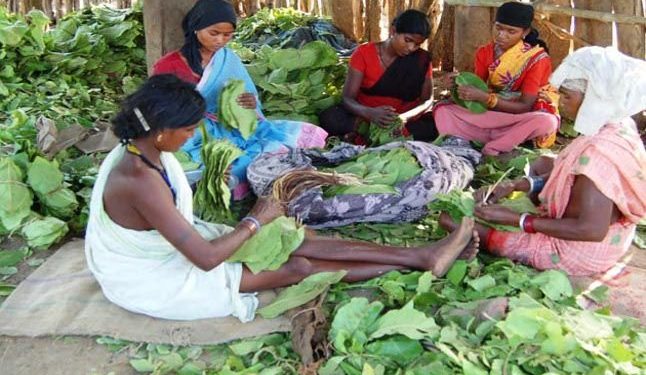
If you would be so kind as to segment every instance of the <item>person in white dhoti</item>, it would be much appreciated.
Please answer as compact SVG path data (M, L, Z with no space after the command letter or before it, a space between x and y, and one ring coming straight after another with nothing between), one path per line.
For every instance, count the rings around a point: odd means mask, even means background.
M203 222L193 217L192 191L179 163L173 155L193 133L204 115L205 101L192 85L170 75L153 76L136 92L125 100L120 111L113 120L113 131L123 142L108 154L101 167L92 194L85 249L88 265L109 300L128 310L160 318L186 320L234 315L244 322L253 319L258 302L253 292L294 284L314 273L325 271L348 270L344 280L355 281L372 278L394 269L414 269L429 270L437 276L444 275L458 255L469 256L477 251L477 241L470 242L473 236L473 221L465 219L460 229L445 239L425 247L408 249L308 235L279 270L253 274L240 263L227 262L228 258L263 225L284 214L282 205L271 198L261 197L247 216L235 227Z

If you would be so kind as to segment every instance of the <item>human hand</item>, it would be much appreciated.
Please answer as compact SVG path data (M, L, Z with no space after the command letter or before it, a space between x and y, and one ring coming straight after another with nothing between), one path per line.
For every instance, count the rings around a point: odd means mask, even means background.
M246 92L241 94L237 97L237 103L242 107L248 109L255 109L257 104L255 95L251 93Z
M479 89L471 85L462 85L457 88L458 97L463 100L476 101L481 102L486 104L489 97L489 93Z
M395 121L397 117L397 114L393 107L389 106L381 106L379 107L369 108L368 113L368 119L372 122L377 124L383 126L387 125Z
M268 196L259 197L249 214L249 215L254 217L263 225L264 225L272 221L277 217L285 215L284 207L281 203L272 197Z
M498 205L476 205L474 212L475 216L479 218L487 221L493 223L506 225L513 226L518 226L520 215L508 208Z
M486 186L479 189L475 192L474 197L476 203L480 203L484 204L491 203L497 203L499 200L507 197L515 191L515 183L511 181L507 181L499 184L492 189L491 190L492 186Z
M442 79L442 86L445 87L450 90L451 89L455 86L455 79L459 74L459 72L450 72L445 75Z

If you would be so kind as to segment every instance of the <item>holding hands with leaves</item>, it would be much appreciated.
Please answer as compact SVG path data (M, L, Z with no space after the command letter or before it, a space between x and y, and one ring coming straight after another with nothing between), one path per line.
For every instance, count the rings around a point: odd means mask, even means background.
M259 221L262 226L269 223L278 217L285 215L285 211L283 205L277 200L269 196L259 197L249 214Z
M257 103L256 98L254 94L247 92L240 94L237 98L237 103L244 108L249 109L255 109L257 105Z

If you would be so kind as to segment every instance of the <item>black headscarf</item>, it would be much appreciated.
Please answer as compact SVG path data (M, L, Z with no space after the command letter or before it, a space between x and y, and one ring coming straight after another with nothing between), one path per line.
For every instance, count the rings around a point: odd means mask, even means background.
M236 24L236 14L231 3L225 0L198 0L197 2L186 15L183 20L182 25L185 39L184 44L181 49L182 54L185 56L192 70L199 75L203 75L203 69L201 63L201 56L199 51L200 45L195 32L220 22L230 22L235 28Z
M523 40L532 46L539 45L548 51L546 43L540 39L538 31L532 27L532 23L534 16L534 9L531 5L517 2L508 2L501 5L498 9L496 15L496 22L507 25L527 29L531 29L529 33Z

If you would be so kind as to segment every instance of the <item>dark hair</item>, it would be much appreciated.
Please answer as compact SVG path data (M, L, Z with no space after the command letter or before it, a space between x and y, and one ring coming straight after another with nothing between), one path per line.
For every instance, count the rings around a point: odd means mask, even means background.
M538 45L543 48L545 52L549 53L549 50L546 42L539 37L539 33L536 29L532 27L530 30L529 34L523 38L524 42L525 42L533 46Z
M410 9L401 13L393 19L392 24L396 33L403 34L401 33L416 34L423 36L424 38L428 38L430 34L430 24L427 16L422 12L414 9Z
M181 128L192 125L203 119L206 107L205 101L193 84L181 80L174 75L167 74L153 76L141 85L137 91L127 97L121 104L121 110L112 120L112 131L120 140L125 141L143 137L156 130ZM135 110L137 108L150 130L146 130L144 125Z
M192 70L199 75L203 75L203 69L201 63L201 55L199 51L200 45L196 35L197 31L221 22L227 22L232 24L235 29L236 25L236 15L234 7L229 1L223 0L198 0L185 16L182 22L182 26L184 34L184 44L181 49L182 54L185 56Z

